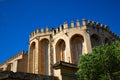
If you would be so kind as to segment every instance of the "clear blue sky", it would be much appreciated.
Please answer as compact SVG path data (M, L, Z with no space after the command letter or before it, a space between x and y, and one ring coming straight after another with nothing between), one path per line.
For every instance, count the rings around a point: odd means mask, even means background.
M120 21L120 0L0 0L0 63L1 63L19 52L22 50L24 50L26 51L28 47L29 38L29 34L34 30L38 28L49 26L49 28L54 27L58 27L61 23L62 25L65 21L69 22L72 20L76 21L74 20L78 19L81 20L82 18L89 19L91 20L100 22L104 24L109 25L111 30L119 35L120 35L120 25L119 27Z

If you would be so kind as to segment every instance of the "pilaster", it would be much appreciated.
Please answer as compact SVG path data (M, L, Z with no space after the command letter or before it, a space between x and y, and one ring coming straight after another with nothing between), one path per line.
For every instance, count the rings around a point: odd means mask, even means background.
M35 61L34 66L34 73L37 74L38 74L38 53L39 47L38 49L39 45L39 38L36 38L37 42L36 40L35 50L34 61L35 59L34 63Z
M92 51L91 42L89 32L86 32L85 30L84 35L84 51L85 49L84 53L87 53Z
M11 64L11 68L13 72L17 72L17 67L18 61L17 60L15 61Z
M28 60L27 71L29 74L30 70L29 68L31 67L29 67L30 63L30 44L28 42Z
M66 51L65 58L65 62L69 62L67 63L71 62L71 58L70 47L70 40L67 38L65 42L66 46Z
M52 75L53 77L54 73L53 68L54 61L52 60L54 60L53 51L52 38L50 36L50 51L49 49L50 53L50 60L49 58L50 62L50 75Z

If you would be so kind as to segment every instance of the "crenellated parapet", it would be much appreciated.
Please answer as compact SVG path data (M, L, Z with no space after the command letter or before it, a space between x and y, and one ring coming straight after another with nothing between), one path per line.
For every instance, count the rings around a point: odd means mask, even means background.
M80 27L80 29L88 29L89 27L98 28L96 29L101 29L103 31L109 32L109 33L119 39L120 39L120 37L114 33L109 29L109 26L101 24L101 23L89 20L83 19L82 20L80 25L80 21L78 19L75 21L72 20L70 23L70 24L67 22L65 22L58 27L54 29L49 29L47 26L46 29L42 28L40 29L42 30L37 29L30 34L30 38L31 38L37 35L38 34L47 35L48 34L55 35L62 31L73 28L77 28Z
M120 40L120 36L119 36L113 32L109 29L109 26L101 24L101 23L89 20L87 20L87 26L90 27L101 29L103 30L101 31L105 31L111 34L111 35L119 40Z
M107 31L109 31L109 26L101 24L101 23L93 21L88 20L87 23L88 26L92 27L96 27L101 28Z
M42 34L42 35L51 34L54 35L64 30L66 30L66 29L70 29L70 28L82 27L87 25L86 23L88 22L85 19L82 20L82 24L80 24L80 21L77 19L76 22L73 21L71 21L71 23L69 25L68 22L64 22L65 23L56 28L56 29L50 29L47 26L46 29L43 28L41 28L41 30L40 29L37 29L30 34L30 38L31 38L37 35L37 34ZM70 26L69 26L70 25Z
M34 30L30 35L30 39L31 38L38 34L47 34L51 32L52 31L48 29L50 28L46 27L46 29L43 28Z
M77 28L80 27L81 28L86 26L87 24L86 25L86 20L84 19L82 20L82 24L79 23L81 22L77 19L75 23L73 20L70 22L70 24L67 22L63 22L65 23L61 25L52 31L53 36L54 35L57 34L62 31L73 28Z

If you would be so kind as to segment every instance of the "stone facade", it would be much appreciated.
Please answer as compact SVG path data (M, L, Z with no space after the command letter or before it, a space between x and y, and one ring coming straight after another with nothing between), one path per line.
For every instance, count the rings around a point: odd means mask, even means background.
M25 52L23 51L21 51L21 52L11 58L5 62L1 64L0 65L0 71L8 71L19 72L17 71L23 72L27 72L27 67L28 59L28 55L23 53ZM24 66L24 67L23 68L23 66Z
M110 30L108 26L101 24L101 23L83 19L81 25L78 19L76 22L76 25L72 20L70 24L70 25L66 22L62 25L59 27L55 29L49 29L47 26L46 29L42 28L41 30L38 29L33 32L30 34L28 54L25 55L23 51L19 54L12 58L6 62L0 65L0 71L10 70L14 72L25 72L37 74L48 75L56 76L61 80L68 80L69 77L63 77L63 75L62 74L70 76L70 73L75 73L77 68L78 59L80 55L83 55L89 52L91 52L93 47L98 46L106 43L110 44L115 41L117 40L120 41L120 37L118 36ZM66 65L67 64L67 66L62 65L62 67L57 68L53 65L60 62ZM75 67L76 65L76 68L72 66L72 69L71 67L72 63ZM70 80L74 80L76 78L70 78ZM69 63L69 66L68 64L66 63ZM14 68L13 66L14 64ZM59 66L61 66L60 64ZM65 71L65 74L64 73Z

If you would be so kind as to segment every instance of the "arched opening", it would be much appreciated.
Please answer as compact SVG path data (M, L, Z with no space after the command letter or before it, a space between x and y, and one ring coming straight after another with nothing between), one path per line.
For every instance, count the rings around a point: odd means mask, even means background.
M71 54L71 60L73 64L77 64L78 62L79 56L82 55L83 46L83 42L84 40L82 36L78 34L75 34L75 36L74 34L70 40L70 44Z
M65 41L61 39L57 41L59 42L56 43L56 62L61 61L65 61L66 57L66 48Z
M30 62L29 65L29 71L30 73L34 73L34 66L35 58L34 60L35 54L35 44L36 46L35 42L33 42L30 47L30 55L29 59L30 57L29 62Z
M0 72L4 71L3 70L3 68L0 68Z
M12 63L9 63L7 66L6 70L9 71L13 70L12 69Z
M91 45L93 49L95 46L99 46L100 44L100 37L98 35L94 34L92 35L91 36Z
M42 39L39 43L39 52L38 57L39 55L38 60L38 73L41 74L48 75L48 52L49 40L47 39Z
M109 39L107 38L106 37L104 43L110 45L111 43Z

